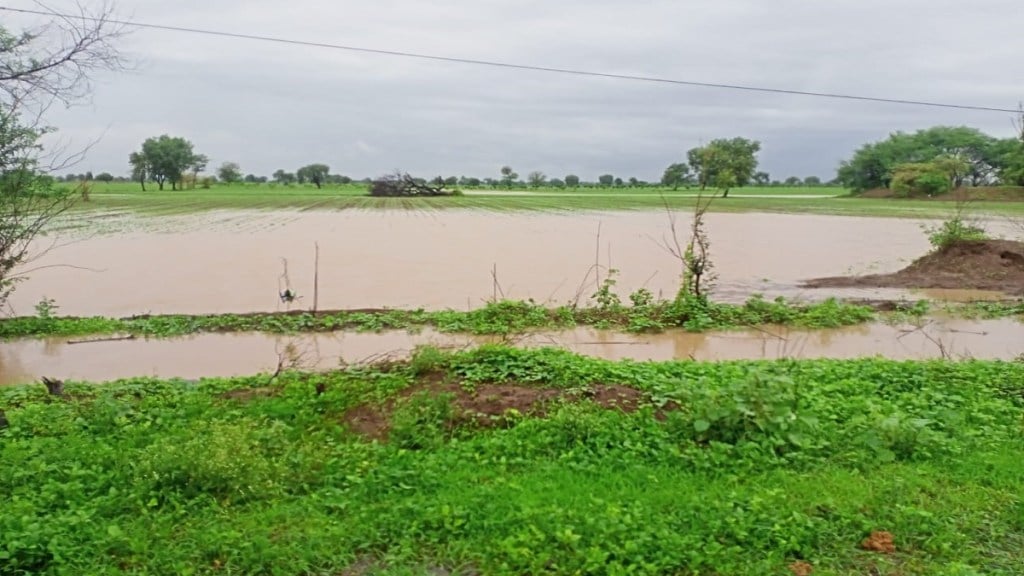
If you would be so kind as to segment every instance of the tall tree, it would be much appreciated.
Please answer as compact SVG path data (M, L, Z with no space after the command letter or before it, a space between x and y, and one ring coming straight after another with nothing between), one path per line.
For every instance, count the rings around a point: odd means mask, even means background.
M308 165L301 168L295 173L300 183L307 181L312 182L319 190L331 171L328 165L316 163Z
M502 177L501 180L502 184L508 188L512 188L519 176L511 167L506 165L501 168L500 171Z
M760 142L738 137L730 139L715 139L704 146L691 149L687 154L689 163L697 175L699 186L703 189L709 186L723 190L723 197L727 197L730 189L747 185L752 181L758 166L757 154L760 150Z
M610 187L614 185L615 179L614 175L608 174L604 174L598 177L598 181L601 186L606 187Z
M542 187L546 183L547 179L546 175L542 172L538 171L534 171L529 173L528 177L528 181L531 187L536 188Z
M145 156L140 152L132 152L129 157L129 162L132 169L132 180L140 183L142 191L146 191L145 185L148 175L148 165Z
M242 180L242 176L239 164L234 162L225 162L220 165L217 171L218 176L221 181L228 184L236 183ZM253 176L252 181L256 181L255 175Z
M580 183L580 178L576 175L570 174L565 177L564 181L566 186L571 188L575 188L579 187Z
M673 191L677 190L681 186L689 185L690 177L690 166L685 163L672 163L665 171L661 180L661 184L666 187L671 187Z
M183 138L169 136L165 134L158 137L150 138L145 141L139 153L144 160L148 177L157 183L161 191L165 182L170 182L173 190L181 183L185 172L190 169L194 169L205 157L198 157L194 152L192 143ZM136 156L130 156L130 161Z
M191 187L195 188L199 173L205 170L209 162L207 155L197 154L192 157L191 165L190 168L192 172Z

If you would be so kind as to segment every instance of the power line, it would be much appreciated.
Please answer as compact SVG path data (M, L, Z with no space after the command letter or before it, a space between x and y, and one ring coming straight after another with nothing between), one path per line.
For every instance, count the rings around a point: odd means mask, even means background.
M450 57L403 51L379 49L248 34L92 17L80 14L70 14L0 6L1 11L59 17L142 28L293 45L340 50L381 55L464 64L612 79L720 89L838 99L941 108L1017 114L1019 110L1015 109L902 99L875 97L836 93L818 92L682 80L648 76L610 73L482 60L457 57Z

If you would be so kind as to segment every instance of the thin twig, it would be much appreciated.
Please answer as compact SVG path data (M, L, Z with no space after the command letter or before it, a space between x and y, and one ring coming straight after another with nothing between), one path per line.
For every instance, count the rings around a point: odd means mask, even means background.
M314 283L313 312L317 312L318 308L318 288L319 284L318 280L319 276L319 247L318 242L315 242L315 260Z

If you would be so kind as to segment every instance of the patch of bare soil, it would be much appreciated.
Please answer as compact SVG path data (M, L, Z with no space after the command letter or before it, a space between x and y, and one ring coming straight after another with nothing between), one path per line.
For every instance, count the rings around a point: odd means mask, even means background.
M640 391L620 385L596 385L580 390L569 390L510 384L479 384L470 389L453 382L435 381L405 389L396 400L400 400L421 392L427 391L433 394L451 394L454 420L451 424L469 424L480 427L491 427L500 424L509 413L538 417L544 417L547 408L552 402L589 400L605 408L633 412L639 408L644 398ZM374 439L386 440L395 401L379 406L363 405L349 410L342 419L353 432Z
M891 274L869 275L864 276L819 278L805 282L802 286L811 288L850 287L968 289L1004 292L1010 295L1024 295L1024 243L1005 240L962 241L920 258L902 270Z
M871 533L869 537L862 541L861 548L868 551L884 554L892 554L896 552L893 535L885 531L876 531Z
M814 570L812 565L805 561L796 561L788 566L789 570L796 576L811 576Z

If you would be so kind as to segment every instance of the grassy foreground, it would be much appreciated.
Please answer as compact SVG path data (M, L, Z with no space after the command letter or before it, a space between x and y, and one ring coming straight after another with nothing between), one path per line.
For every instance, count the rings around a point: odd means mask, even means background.
M0 405L10 423L0 434L0 574L687 574L691 575L854 574L955 576L1020 574L1024 556L1024 364L997 362L788 361L715 363L642 363L593 360L558 351L489 347L448 356L425 348L409 363L322 374L297 373L194 383L141 379L94 386L69 384L64 397L48 396L42 386L0 389ZM503 409L502 399L531 392L548 399L539 409ZM607 401L608 384L634 394L620 404ZM365 428L353 414L378 415L378 428Z
M502 190L468 190L464 196L433 198L374 198L367 196L365 185L326 186L319 190L310 185L216 185L209 189L191 189L178 191L150 189L144 193L133 183L94 184L89 202L78 202L77 211L86 215L92 212L129 211L152 215L185 214L210 210L283 209L319 210L365 209L438 210L455 208L498 211L613 210L663 209L666 202L674 208L693 208L697 190L645 188L614 188ZM926 218L947 218L954 209L952 202L940 201L850 197L845 189L830 187L746 187L731 191L730 197L713 202L710 211L799 213ZM983 201L972 208L978 213L1018 216L1024 215L1024 202L1000 201Z

